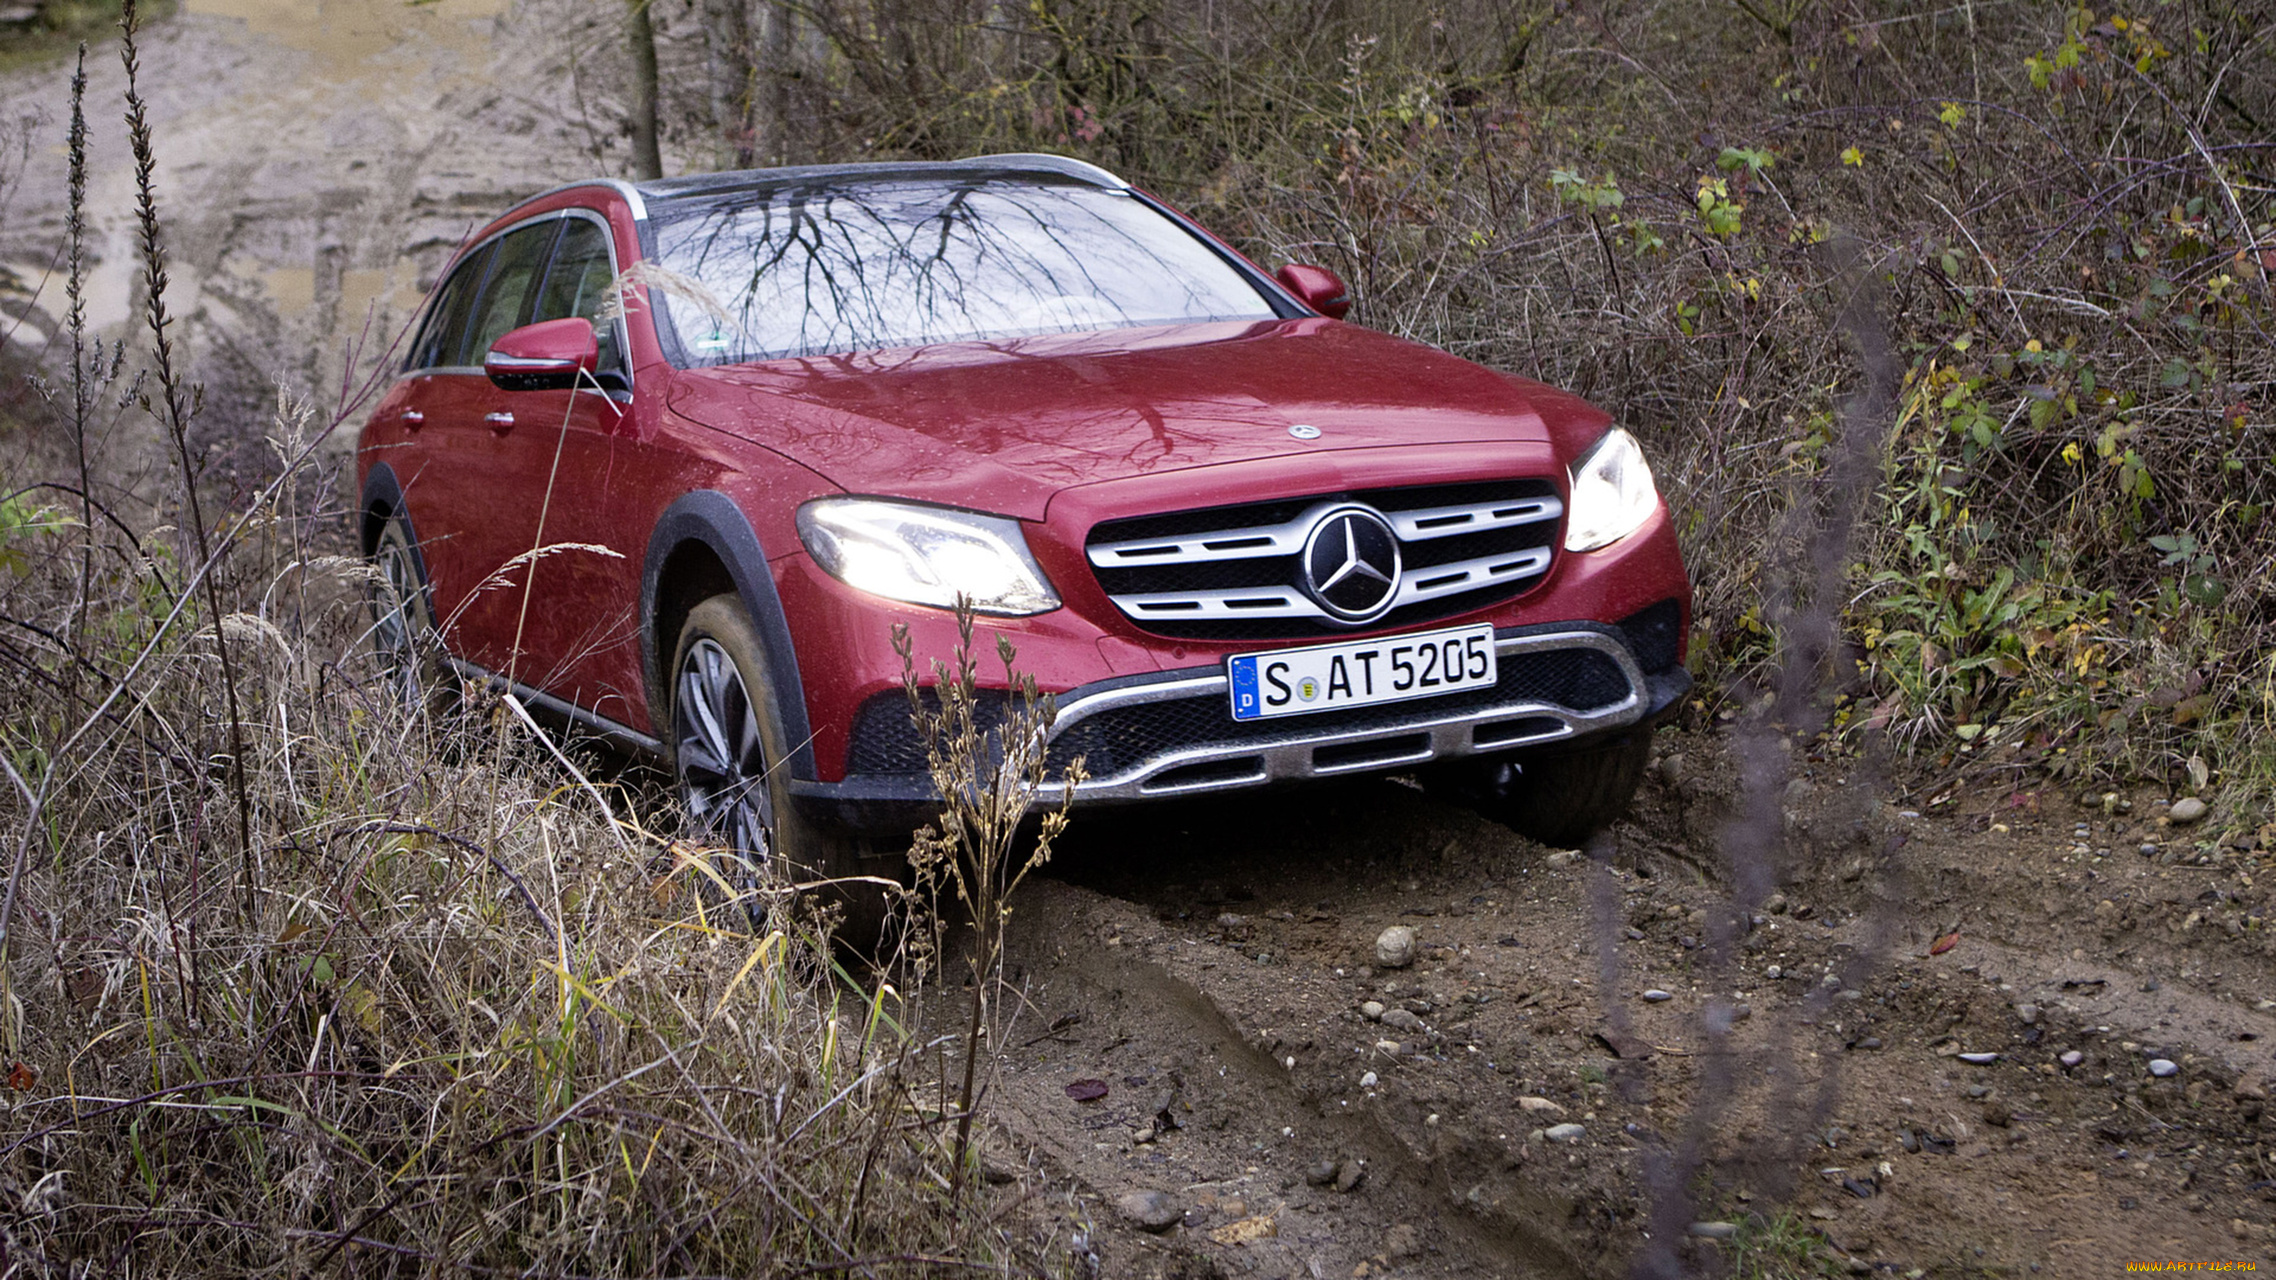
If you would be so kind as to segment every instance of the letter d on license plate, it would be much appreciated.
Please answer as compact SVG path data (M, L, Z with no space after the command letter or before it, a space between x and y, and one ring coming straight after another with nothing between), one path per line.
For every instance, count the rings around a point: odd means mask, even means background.
M1416 699L1492 686L1498 678L1492 625L1482 625L1234 656L1227 659L1233 719L1240 721L1303 714Z

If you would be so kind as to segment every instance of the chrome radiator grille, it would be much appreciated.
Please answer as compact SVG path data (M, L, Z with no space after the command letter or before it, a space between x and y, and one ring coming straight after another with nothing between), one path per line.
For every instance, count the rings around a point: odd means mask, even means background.
M1541 580L1551 564L1564 509L1549 479L1528 479L1322 495L1105 522L1092 529L1085 551L1099 582L1122 613L1151 633L1187 638L1264 639L1336 634L1359 627L1394 627L1449 616L1516 596ZM1337 592L1371 595L1360 610ZM1353 582L1330 581L1338 564Z

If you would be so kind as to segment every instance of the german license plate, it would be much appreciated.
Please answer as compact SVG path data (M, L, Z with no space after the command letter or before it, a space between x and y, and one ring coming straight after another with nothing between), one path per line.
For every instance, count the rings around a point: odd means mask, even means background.
M1424 698L1495 685L1497 672L1493 627L1484 625L1232 656L1227 661L1233 719L1240 721L1313 713Z

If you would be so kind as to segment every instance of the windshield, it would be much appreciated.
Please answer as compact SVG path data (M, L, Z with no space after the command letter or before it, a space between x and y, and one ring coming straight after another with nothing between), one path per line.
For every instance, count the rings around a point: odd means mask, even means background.
M1208 245L1134 196L1084 185L985 180L967 183L866 183L751 192L654 214L657 257L665 272L649 273L689 365L712 365L772 358L1139 325L1269 319L1277 314L1263 294Z

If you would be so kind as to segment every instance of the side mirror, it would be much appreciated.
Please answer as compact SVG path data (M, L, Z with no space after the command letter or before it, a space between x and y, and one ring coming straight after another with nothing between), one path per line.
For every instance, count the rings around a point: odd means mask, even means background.
M572 317L527 325L504 334L492 346L484 359L484 370L494 384L507 391L526 391L572 389L578 384L581 374L590 374L599 364L598 342L591 321Z
M1348 288L1336 274L1325 268L1309 264L1291 263L1279 269L1275 278L1300 301L1314 310L1331 318L1342 319L1350 309L1351 299Z

